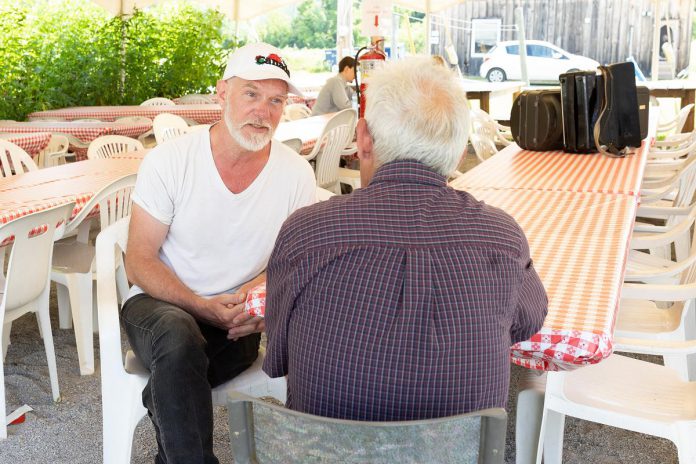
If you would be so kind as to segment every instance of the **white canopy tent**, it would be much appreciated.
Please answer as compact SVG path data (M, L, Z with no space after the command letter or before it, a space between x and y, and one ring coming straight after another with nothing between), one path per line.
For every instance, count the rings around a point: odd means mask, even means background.
M298 3L300 0L196 0L196 2L213 8L217 8L231 19L236 22L244 21L267 13L271 11L294 3ZM120 14L131 14L136 7L140 9L159 2L162 0L92 0L97 4L104 8L111 13L115 15Z

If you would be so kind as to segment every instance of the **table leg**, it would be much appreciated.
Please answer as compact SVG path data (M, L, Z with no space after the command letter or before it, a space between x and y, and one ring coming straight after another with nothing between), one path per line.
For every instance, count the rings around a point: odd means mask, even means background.
M490 92L481 92L479 102L480 100L480 108L487 113L490 114Z

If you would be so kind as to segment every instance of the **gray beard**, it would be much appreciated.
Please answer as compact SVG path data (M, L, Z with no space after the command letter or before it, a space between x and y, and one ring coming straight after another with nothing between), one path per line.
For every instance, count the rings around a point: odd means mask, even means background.
M259 151L269 143L274 132L271 130L265 135L252 135L248 137L243 134L240 127L235 125L232 121L227 111L226 110L224 120L229 132L232 138L244 149L253 152Z

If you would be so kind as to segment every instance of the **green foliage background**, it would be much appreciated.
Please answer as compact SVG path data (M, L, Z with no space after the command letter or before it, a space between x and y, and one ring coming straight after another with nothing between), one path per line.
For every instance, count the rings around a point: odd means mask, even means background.
M86 0L34 0L24 1L0 0L0 61L3 70L0 74L0 119L23 119L32 111L70 106L136 104L155 96L174 98L189 93L207 92L220 76L228 53L241 44L229 33L224 15L216 11L201 9L192 4L169 2L143 12L138 10L130 17L111 17L102 9Z

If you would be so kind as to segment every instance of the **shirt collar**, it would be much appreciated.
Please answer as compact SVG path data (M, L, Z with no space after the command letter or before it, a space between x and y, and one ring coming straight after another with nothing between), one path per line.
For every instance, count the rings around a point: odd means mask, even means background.
M418 161L412 160L400 160L390 162L378 168L370 182L370 186L381 183L388 182L401 182L414 183L444 187L448 184L444 175L435 172L424 164Z

